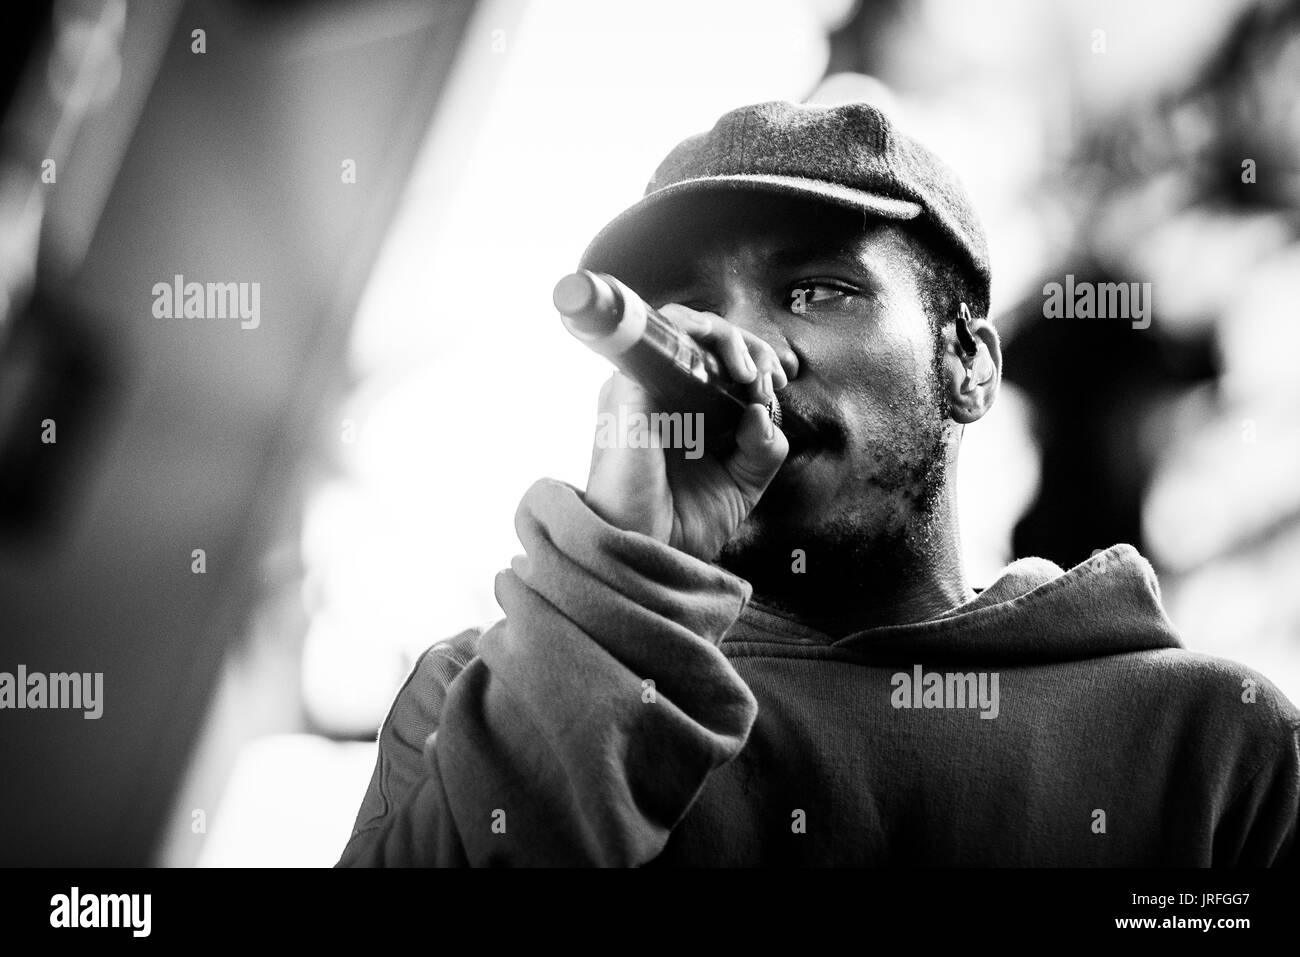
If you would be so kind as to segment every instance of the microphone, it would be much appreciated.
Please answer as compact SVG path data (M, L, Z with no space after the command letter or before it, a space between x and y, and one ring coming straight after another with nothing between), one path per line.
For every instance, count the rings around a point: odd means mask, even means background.
M569 332L592 350L610 359L618 368L648 391L669 412L702 413L705 437L716 438L735 431L745 407L751 403L747 387L730 379L717 358L668 318L647 304L631 289L612 275L581 270L562 278L553 289L553 302ZM774 397L767 407L774 425L781 426L781 407Z

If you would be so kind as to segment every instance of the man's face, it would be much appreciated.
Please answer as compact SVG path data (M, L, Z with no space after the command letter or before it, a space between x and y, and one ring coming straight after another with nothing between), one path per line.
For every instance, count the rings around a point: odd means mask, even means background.
M780 201L740 210L707 210L694 221L703 225L673 239L670 258L628 280L653 306L673 302L718 315L769 342L780 356L790 351L797 360L797 372L780 395L791 451L783 468L719 561L750 578L761 577L753 563L779 560L788 574L792 548L859 564L887 561L921 528L944 480L948 433L936 356L936 340L919 292L908 239L893 224L835 210Z

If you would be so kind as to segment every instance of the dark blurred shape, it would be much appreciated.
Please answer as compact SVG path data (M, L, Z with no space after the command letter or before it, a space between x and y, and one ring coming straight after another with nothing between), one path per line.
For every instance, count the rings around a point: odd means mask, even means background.
M895 36L891 27L904 16L910 4L907 0L868 0L859 4L848 21L829 35L830 56L826 72L827 77L841 72L878 75L882 63L886 58L885 45Z
M102 440L102 431L110 420L109 343L95 333L93 322L77 317L47 296L41 296L13 321L0 340L0 537L32 539L57 534L56 520L68 495L84 488L85 469ZM54 441L44 440L48 420Z
M1140 329L1123 319L1043 318L1043 298L1034 297L1020 305L1008 324L1019 331L1007 348L1005 376L1027 393L1034 411L1034 434L1042 454L1039 496L1014 529L1013 546L1015 556L1040 555L1068 568L1088 558L1094 550L1125 542L1142 550L1142 501L1160 451L1147 444L1148 424L1175 395L1218 374L1213 344L1208 335L1175 339L1161 332L1158 304L1149 329ZM1107 283L1129 280L1109 274L1099 264L1086 262L1070 265L1077 282ZM1051 276L1043 281L1059 281L1063 276Z
M1174 100L1174 108L1186 107L1210 119L1211 138L1193 158L1200 195L1209 201L1219 201L1241 209L1272 209L1288 213L1300 228L1300 52L1300 0L1266 0L1245 11L1195 81ZM1259 170L1254 182L1244 182L1241 173L1242 158L1254 159Z
M29 0L23 3L11 4L5 9L5 28L0 33L0 117L8 111L19 81L29 63L30 55L37 45L39 39L48 31L54 3L50 0Z

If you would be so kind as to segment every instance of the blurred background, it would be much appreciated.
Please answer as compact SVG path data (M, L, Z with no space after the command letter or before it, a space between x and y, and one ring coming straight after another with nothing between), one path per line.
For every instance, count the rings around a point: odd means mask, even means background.
M987 584L1012 557L1039 554L1068 567L1121 540L1136 545L1157 567L1166 606L1189 647L1250 664L1300 702L1300 377L1295 371L1300 292L1300 0L626 0L133 3L79 0L20 4L7 13L0 80L0 671L104 672L104 716L87 722L77 710L0 712L0 865L331 865L342 851L374 763L374 734L413 659L431 643L498 616L492 579L518 550L512 520L520 495L540 475L584 484L603 361L572 343L550 305L550 291L601 225L636 199L665 152L737 105L771 99L876 102L948 160L970 187L992 242L993 313L1004 337L1007 387L992 415L966 432L960 473L964 546L975 584ZM1044 284L1074 281L1151 283L1152 323L1044 317ZM154 285L185 281L259 284L260 319L158 317Z

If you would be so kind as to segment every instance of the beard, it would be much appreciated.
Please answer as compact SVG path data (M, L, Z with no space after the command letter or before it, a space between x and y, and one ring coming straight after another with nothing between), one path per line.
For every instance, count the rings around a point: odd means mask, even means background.
M807 620L835 618L837 610L871 601L871 596L893 593L931 563L941 540L936 507L947 485L951 434L947 396L934 377L931 389L918 388L919 395L890 402L893 444L872 449L870 470L848 491L848 504L826 503L826 509L808 507L807 494L795 484L772 486L715 561L720 567L749 581L756 595L763 603ZM811 522L790 523L786 517L793 514L826 515Z

